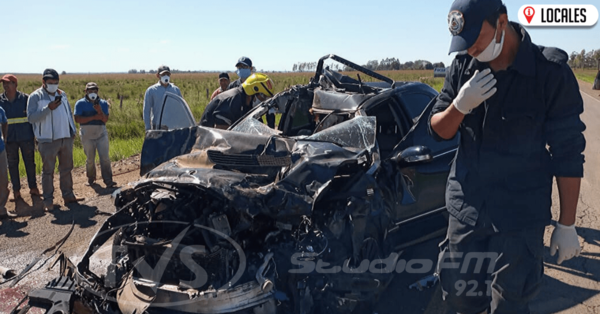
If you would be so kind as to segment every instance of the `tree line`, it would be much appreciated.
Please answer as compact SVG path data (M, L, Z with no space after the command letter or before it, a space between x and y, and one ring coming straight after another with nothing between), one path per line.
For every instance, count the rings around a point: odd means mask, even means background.
M574 51L570 54L569 61L569 65L573 68L594 68L598 67L600 70L600 49L588 51L588 52L584 49L579 52Z
M370 60L362 66L370 70L378 71L383 70L432 70L438 67L445 67L444 62L439 62L433 63L426 60L420 60L410 61L403 63L397 58L385 58L380 61L376 60ZM304 72L316 70L317 62L301 62L293 64L292 72ZM355 71L351 68L337 63L328 65L330 69L337 71Z

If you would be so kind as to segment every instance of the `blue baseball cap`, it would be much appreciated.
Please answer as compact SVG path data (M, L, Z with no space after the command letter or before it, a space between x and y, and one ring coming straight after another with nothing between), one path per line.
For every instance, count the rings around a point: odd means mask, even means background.
M483 23L487 17L498 11L502 4L502 0L455 0L452 5L448 17L448 26L452 36L449 54L455 52L464 51L471 47L476 41L480 33Z
M250 58L244 56L240 58L239 59L237 63L236 62L236 67L240 65L245 65L251 68L252 66L252 62Z

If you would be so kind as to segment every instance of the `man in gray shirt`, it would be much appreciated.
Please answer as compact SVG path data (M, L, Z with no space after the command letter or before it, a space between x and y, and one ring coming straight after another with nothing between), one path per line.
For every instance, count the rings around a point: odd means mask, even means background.
M170 78L171 74L170 69L168 66L163 65L158 68L157 75L160 81L150 87L146 90L143 107L143 117L146 130L156 129L159 123L158 119L163 108L163 100L165 92L173 93L181 97L180 89L172 83Z
M68 98L65 92L58 89L59 81L58 72L53 69L46 69L43 74L43 85L29 96L27 107L27 117L33 128L34 134L38 142L38 148L43 162L42 181L44 208L47 211L54 208L54 189L53 182L56 160L58 159L58 168L60 175L60 187L65 204L81 201L84 198L77 198L73 192L72 170L73 166L73 142L76 130Z

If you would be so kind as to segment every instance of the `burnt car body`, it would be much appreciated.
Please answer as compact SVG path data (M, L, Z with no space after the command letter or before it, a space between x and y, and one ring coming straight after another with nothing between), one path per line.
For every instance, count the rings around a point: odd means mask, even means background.
M292 87L254 108L226 131L196 126L147 132L142 157L143 178L132 187L121 191L115 196L116 213L107 219L95 236L77 266L63 256L61 263L61 276L44 288L30 293L29 304L71 312L75 308L104 313L338 313L361 312L377 299L392 279L400 250L442 234L446 226L444 192L451 162L456 150L456 141L437 143L427 133L427 118L437 91L419 82L397 82L330 54L320 60L315 75L309 84ZM363 83L359 75L354 79L322 67L328 57L382 81ZM105 243L111 243L112 257L105 273L100 275L91 270L90 261L95 252ZM282 114L278 129L270 129L259 120L273 107ZM183 100L172 97L174 102L187 107Z

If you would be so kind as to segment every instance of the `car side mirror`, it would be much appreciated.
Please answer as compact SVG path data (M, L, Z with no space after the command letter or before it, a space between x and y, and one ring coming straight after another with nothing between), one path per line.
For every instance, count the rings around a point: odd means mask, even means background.
M400 165L405 165L426 162L430 162L433 158L431 154L431 150L425 146L412 146L407 148L395 155L392 159L396 161Z

